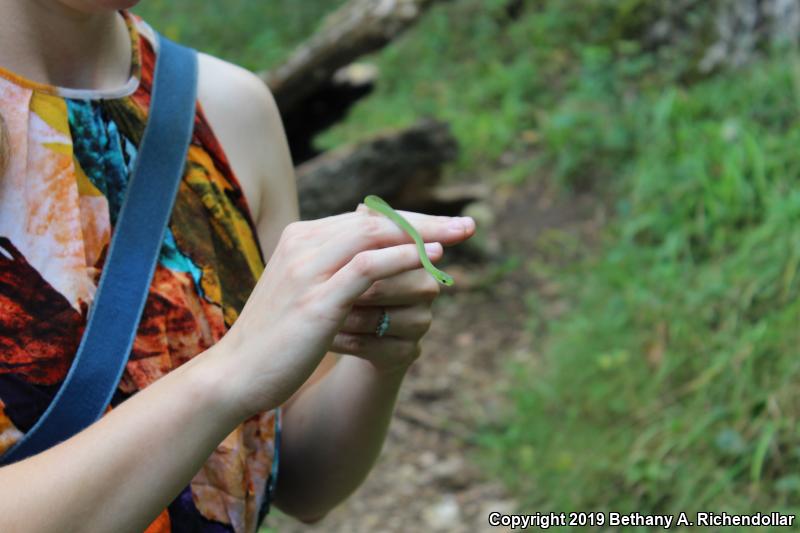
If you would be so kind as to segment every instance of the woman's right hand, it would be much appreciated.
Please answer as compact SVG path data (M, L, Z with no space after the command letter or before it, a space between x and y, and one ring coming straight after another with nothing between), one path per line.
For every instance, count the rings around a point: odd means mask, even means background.
M378 280L421 267L418 253L409 236L384 216L371 216L363 203L356 211L316 220L290 223L285 229L259 280L235 323L215 348L221 370L227 377L232 400L243 418L281 405L303 384L320 362L356 299ZM469 236L462 219L402 212L423 237L430 259L437 260L443 255L442 244L456 244Z

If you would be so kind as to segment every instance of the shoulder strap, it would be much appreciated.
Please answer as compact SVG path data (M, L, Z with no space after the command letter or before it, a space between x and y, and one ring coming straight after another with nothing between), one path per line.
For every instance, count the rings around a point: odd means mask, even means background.
M108 253L86 328L72 365L62 385L47 410L19 442L0 459L0 463L7 464L29 457L73 436L97 420L107 408L120 380L134 341L185 164L194 124L196 95L197 63L195 52L159 36L159 44L148 120Z

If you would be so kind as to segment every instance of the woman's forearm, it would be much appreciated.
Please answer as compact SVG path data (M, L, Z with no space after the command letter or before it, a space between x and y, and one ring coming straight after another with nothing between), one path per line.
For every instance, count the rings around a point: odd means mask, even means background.
M199 470L212 451L240 421L233 402L227 399L222 374L216 368L219 353L212 353L212 349L173 371L124 402L87 429L66 441L36 456L0 469L0 531L51 532L77 531L106 532L141 532L170 502Z
M281 442L281 458L275 504L284 511L302 520L313 521L322 517L355 490L368 474L381 450L391 418L398 392L405 373L404 369L389 373L379 373L370 362L350 356L343 356L327 375L294 400L284 409Z

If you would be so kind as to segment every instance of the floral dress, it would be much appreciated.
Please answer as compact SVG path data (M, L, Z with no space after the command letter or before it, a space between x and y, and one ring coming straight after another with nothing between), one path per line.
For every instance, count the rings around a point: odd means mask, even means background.
M148 115L157 44L151 27L133 15L123 12L132 39L133 71L127 86L113 92L64 89L35 83L0 68L0 112L10 132L10 159L0 179L0 453L6 451L34 425L58 390L72 362L83 331ZM133 349L110 409L217 342L236 319L265 265L245 196L198 103L187 162ZM266 513L276 476L279 412L273 411L253 416L228 435L186 487L146 530L150 532L254 532Z

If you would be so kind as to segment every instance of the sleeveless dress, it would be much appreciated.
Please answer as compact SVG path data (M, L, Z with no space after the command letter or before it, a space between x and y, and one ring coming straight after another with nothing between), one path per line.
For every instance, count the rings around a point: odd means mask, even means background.
M0 453L6 451L28 431L49 405L69 369L81 337L103 265L105 254L126 190L127 183L147 119L157 46L153 30L137 16L123 12L132 39L133 71L127 86L112 92L65 89L35 83L0 68L0 112L10 132L11 158L0 180ZM198 103L186 166L134 346L110 409L217 342L237 317L265 266L254 225L240 186ZM146 532L255 532L267 511L277 473L278 410L253 416L228 435L185 489L149 527Z

